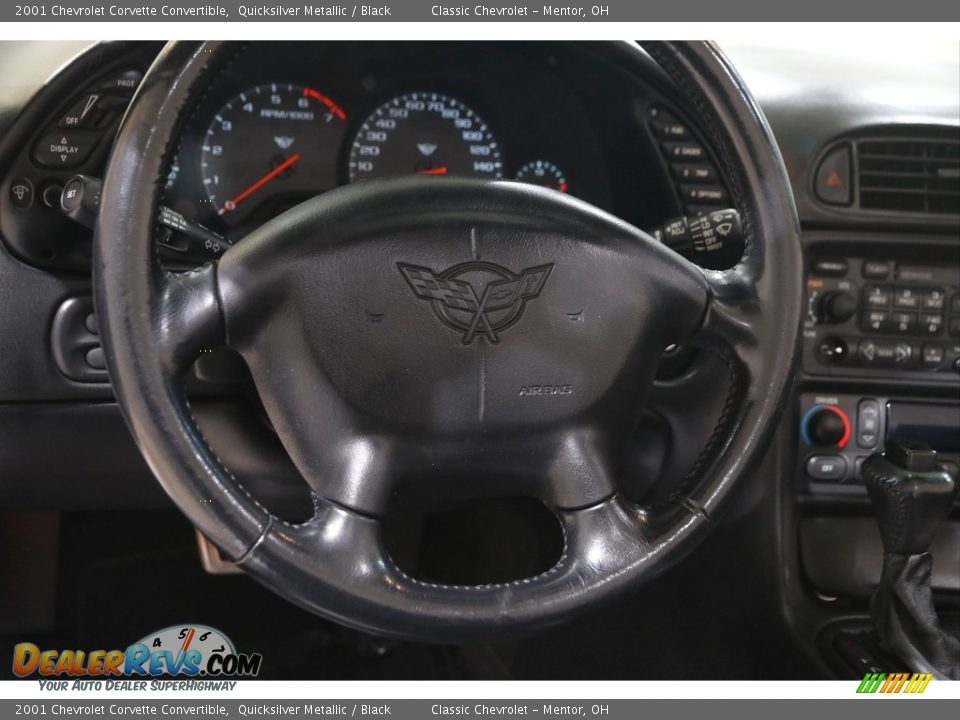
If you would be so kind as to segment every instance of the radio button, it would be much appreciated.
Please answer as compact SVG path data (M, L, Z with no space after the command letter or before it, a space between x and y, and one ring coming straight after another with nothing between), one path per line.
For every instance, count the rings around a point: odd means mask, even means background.
M880 410L878 401L874 399L864 399L859 404L858 408L857 431L857 442L860 447L867 449L874 448L877 444L880 427Z
M894 293L893 302L895 308L910 309L918 309L922 293L918 292L912 288L897 287Z
M814 262L812 268L814 273L821 276L836 277L846 276L848 269L848 265L846 260L818 260Z
M861 326L865 331L881 333L890 331L891 323L890 312L883 310L871 310L863 314Z
M906 312L894 312L891 317L894 331L901 334L911 334L915 331L917 324L917 314Z
M864 302L867 307L877 307L884 308L889 306L891 301L891 292L889 286L872 285L868 285L863 288Z
M960 313L960 293L956 293L951 297L951 302L950 311L953 313Z
M939 288L932 288L923 293L921 301L922 309L927 310L943 310L945 303L945 294L943 290Z
M944 348L940 345L935 343L928 343L923 346L921 360L923 367L927 369L938 369L942 366L945 356Z
M891 263L888 261L864 261L861 272L863 277L867 279L882 280L887 278L890 272L890 267Z
M940 334L943 328L943 323L944 319L942 315L924 313L919 316L919 321L918 330L920 334L932 336L936 336Z
M960 317L954 317L950 319L949 327L948 331L950 336L956 337L960 337Z
M905 367L910 365L914 354L911 345L905 342L896 343L886 342L863 341L858 346L858 357L862 365L886 367Z
M806 467L806 471L809 477L815 480L822 481L837 481L841 480L845 477L847 470L847 462L844 457L836 455L816 455L811 457L807 460Z

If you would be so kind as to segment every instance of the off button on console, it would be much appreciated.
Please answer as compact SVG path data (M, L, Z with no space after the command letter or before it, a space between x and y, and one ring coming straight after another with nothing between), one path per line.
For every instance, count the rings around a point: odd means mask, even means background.
M811 479L821 481L839 481L845 478L847 470L847 462L844 457L837 455L816 455L809 458L806 465L806 472Z

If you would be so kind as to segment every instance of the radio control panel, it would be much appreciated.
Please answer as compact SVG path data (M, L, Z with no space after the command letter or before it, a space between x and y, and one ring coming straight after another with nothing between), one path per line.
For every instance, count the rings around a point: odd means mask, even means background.
M895 261L852 257L813 257L807 269L806 282L806 311L803 328L803 368L808 374L815 375L912 378L960 383L960 264L930 266Z

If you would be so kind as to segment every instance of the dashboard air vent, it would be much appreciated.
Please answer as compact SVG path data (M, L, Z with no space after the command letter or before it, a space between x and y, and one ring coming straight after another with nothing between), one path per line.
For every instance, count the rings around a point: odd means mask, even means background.
M857 168L860 208L867 209L933 214L947 214L960 215L960 137L948 138L891 138L861 138L857 143Z

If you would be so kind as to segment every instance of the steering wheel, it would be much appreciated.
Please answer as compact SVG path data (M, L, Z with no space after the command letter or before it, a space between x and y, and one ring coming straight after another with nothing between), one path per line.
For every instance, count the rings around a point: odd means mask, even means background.
M166 169L176 133L212 78L237 52L229 43L169 44L148 71L119 132L106 174L95 244L95 299L110 378L134 439L163 488L198 529L251 576L293 602L331 620L370 631L422 639L460 639L551 624L652 578L696 546L741 478L755 468L776 424L796 359L801 302L798 222L786 174L770 129L737 74L713 44L655 42L644 48L676 84L704 124L743 220L747 247L742 261L729 271L703 271L628 223L561 193L516 183L428 178L395 179L350 185L304 202L255 230L215 261L188 273L161 269L152 238ZM458 493L482 496L494 489L539 498L555 512L564 533L563 555L547 572L514 582L471 586L428 583L402 572L384 548L382 521L395 486L438 477ZM670 501L653 508L633 505L617 492L616 473L665 347L680 342L711 346L727 360L737 384L715 434L712 456ZM275 431L313 493L314 513L305 523L289 523L271 513L246 492L202 438L184 390L184 376L202 349L226 344L243 355Z

